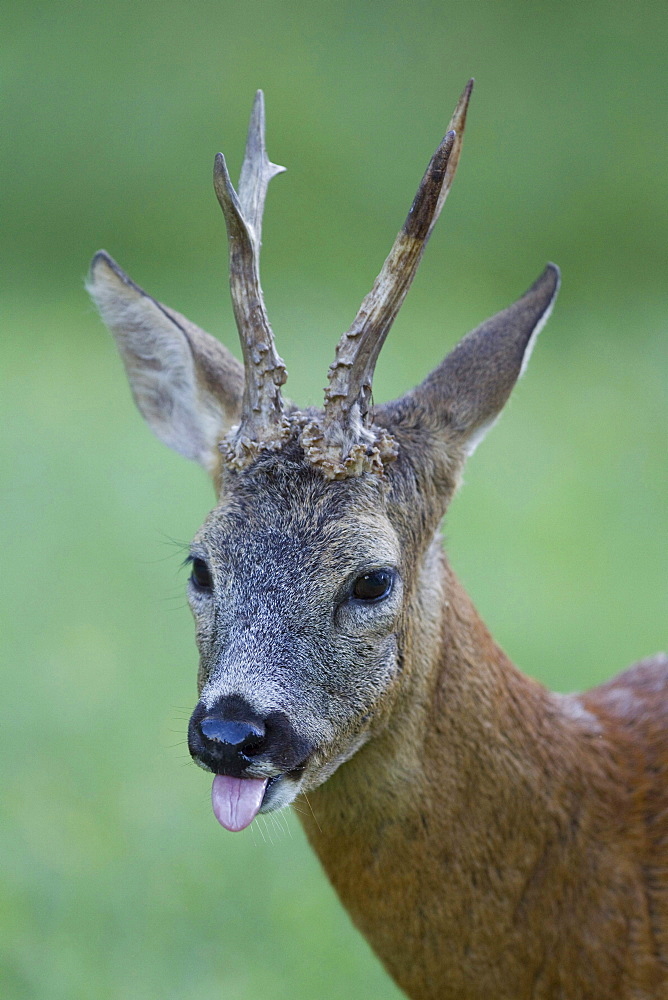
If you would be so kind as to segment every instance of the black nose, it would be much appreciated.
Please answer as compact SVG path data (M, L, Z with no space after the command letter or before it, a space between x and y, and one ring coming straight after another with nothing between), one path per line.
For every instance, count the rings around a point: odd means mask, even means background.
M265 727L263 723L257 722L226 720L215 714L205 716L200 723L200 731L206 742L222 745L223 752L240 753L250 756L261 751L265 735Z
M208 705L198 702L191 717L188 730L188 744L190 752L195 760L214 773L243 778L251 764L269 766L283 773L298 773L304 766L314 747L297 733L285 713L275 710L260 714L240 695L227 695Z
M245 701L239 698L225 698L209 708L199 703L190 720L188 738L190 753L212 771L240 777L253 759L264 751L266 743L266 730L264 722Z

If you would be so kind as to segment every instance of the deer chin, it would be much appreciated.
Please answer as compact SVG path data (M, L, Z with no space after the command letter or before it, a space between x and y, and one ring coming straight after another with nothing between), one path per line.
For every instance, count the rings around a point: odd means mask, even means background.
M302 789L303 781L301 777L295 777L289 774L283 774L270 779L266 791L260 812L265 813L281 810L291 805Z

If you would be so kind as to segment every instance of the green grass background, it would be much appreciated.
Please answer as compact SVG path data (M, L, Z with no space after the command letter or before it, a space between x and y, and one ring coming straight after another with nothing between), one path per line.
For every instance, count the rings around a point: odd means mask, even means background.
M4 97L1 424L2 677L0 995L7 1000L196 1000L391 998L398 994L339 906L290 813L234 836L222 832L209 813L209 779L188 762L184 728L195 697L196 658L177 543L190 539L213 500L205 475L155 441L134 409L113 347L81 286L91 255L104 245L140 283L237 349L227 290L224 224L210 185L213 154L222 147L237 174L254 90L267 93L269 155L290 170L271 185L264 228L263 286L295 400L318 403L333 348L380 267L467 77L478 78L460 173L411 294L384 350L375 385L378 400L399 394L425 375L467 329L516 298L552 258L563 268L562 295L506 415L475 456L445 527L451 558L497 638L522 668L562 691L594 684L666 643L666 276L668 148L665 54L668 8L656 2L361 2L68 2L4 3L2 70Z

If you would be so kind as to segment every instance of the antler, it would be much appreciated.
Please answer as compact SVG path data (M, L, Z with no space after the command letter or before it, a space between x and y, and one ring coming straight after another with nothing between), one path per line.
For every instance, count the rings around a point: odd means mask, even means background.
M449 192L461 152L467 110L473 86L471 79L460 98L445 136L431 160L404 224L370 292L363 301L354 322L337 345L335 360L328 372L329 386L325 392L324 417L321 422L312 421L303 431L302 441L309 459L331 478L343 478L368 469L378 472L396 456L396 446L387 433L370 428L370 405L373 375L378 355L415 275L427 242Z
M262 219L267 188L271 179L286 168L269 162L265 147L265 120L263 91L258 90L251 115L245 154L240 176L238 196L231 182L223 154L217 154L214 165L214 188L224 214L229 241L231 298L244 358L245 382L240 425L232 430L222 448L227 464L238 469L245 468L261 451L278 447L288 433L280 387L286 380L287 374L284 363L276 351L273 334L265 308L259 275L259 259Z

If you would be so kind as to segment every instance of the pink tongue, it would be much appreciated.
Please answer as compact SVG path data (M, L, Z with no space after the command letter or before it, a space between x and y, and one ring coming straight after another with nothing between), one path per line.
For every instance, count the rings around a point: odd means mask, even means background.
M259 811L267 784L267 779L242 779L221 775L216 775L213 782L212 791L212 804L215 817L223 827L232 832L237 832L242 830L250 824Z

